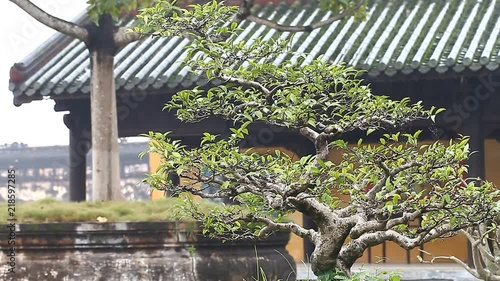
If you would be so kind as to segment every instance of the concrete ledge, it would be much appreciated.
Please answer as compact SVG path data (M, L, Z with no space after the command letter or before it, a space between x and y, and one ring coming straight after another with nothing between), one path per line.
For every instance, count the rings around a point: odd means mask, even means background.
M464 269L458 265L453 263L440 263L436 264L361 264L355 264L353 267L354 270L372 270L399 271L402 278L402 280L411 281L431 280L438 281L474 281L478 280L471 275ZM317 278L310 270L310 264L297 264L297 280L316 280Z

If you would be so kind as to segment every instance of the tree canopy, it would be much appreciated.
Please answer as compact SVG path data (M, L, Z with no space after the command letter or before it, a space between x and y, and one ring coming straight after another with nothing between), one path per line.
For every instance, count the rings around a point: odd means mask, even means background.
M156 17L162 16L167 20L171 15L168 11L174 6L167 2L152 0L88 0L87 14L93 22L84 24L69 22L46 12L28 0L9 0L22 9L38 21L55 30L84 42L90 51L91 69L91 120L91 129L86 133L92 132L93 170L92 175L93 189L92 196L95 201L122 199L119 182L118 133L116 105L116 94L114 76L114 55L118 49L141 38L138 32L127 32L128 27L119 26L120 18L128 13L134 14L139 9L152 5L157 4ZM250 20L273 27L279 30L298 31L309 30L323 26L351 15L362 16L365 0L320 0L322 7L333 12L332 18L303 27L297 27L283 26L268 19L258 17L255 13L254 0L243 0L238 8L233 7L231 20L235 22ZM71 200L85 200L84 192L72 192L78 189L85 189L85 184L82 179L80 182L72 182ZM80 141L75 138L73 142L89 142L80 136ZM85 153L80 153L79 157L85 158ZM193 1L184 1L184 5ZM75 137L81 133L73 133Z
M287 41L256 39L252 41L239 41L236 36L240 31L239 22L233 20L237 8L214 2L179 10L165 1L156 6L143 10L139 17L143 22L135 31L156 36L191 36L190 54L184 62L196 73L223 82L218 86L207 89L196 88L177 92L164 108L175 111L179 119L186 122L198 122L213 115L235 122L228 138L205 132L198 148L190 148L169 137L169 133L149 133L152 140L149 152L158 153L163 160L156 172L147 178L151 186L179 195L187 193L206 198L230 198L234 203L215 208L208 214L199 211L198 203L187 195L181 210L202 221L206 232L214 236L235 239L249 237L263 238L275 231L288 231L312 241L316 247L311 258L312 269L318 276L337 269L349 275L351 267L367 248L392 240L405 249L411 249L436 238L454 235L457 231L492 218L498 210L495 200L499 194L490 182L466 178L468 167L465 163L470 154L467 137L423 145L418 142L421 131L410 133L398 131L401 126L419 120L432 121L442 109L424 108L421 102L412 103L407 98L397 101L374 93L359 77L359 72L345 65L333 65L318 58L306 65L302 59L286 60L278 64L273 63L277 56L291 57ZM295 160L277 150L264 155L241 149L240 144L249 133L248 126L253 123L266 123L284 127L308 139L315 146L315 153ZM377 143L364 143L362 139L352 145L342 139L345 134L354 131L364 131L368 134L386 129ZM297 210L311 217L319 227L316 231L286 220L286 215ZM341 150L341 161L330 157L331 150ZM183 179L179 185L171 181L171 172ZM214 190L206 187L214 184L220 187Z

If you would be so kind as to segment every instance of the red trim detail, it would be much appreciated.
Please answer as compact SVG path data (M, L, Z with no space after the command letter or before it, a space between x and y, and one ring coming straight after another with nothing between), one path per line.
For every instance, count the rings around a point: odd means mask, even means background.
M24 73L16 68L15 65L10 68L9 76L10 74L10 81L14 82L15 83L19 83L23 81L24 79Z

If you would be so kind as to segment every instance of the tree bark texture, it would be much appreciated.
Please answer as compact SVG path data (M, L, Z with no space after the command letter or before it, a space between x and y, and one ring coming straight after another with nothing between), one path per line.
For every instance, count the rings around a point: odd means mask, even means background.
M320 234L318 240L316 241L315 248L311 256L311 261L312 271L317 275L337 270L342 272L348 276L350 275L350 269L352 265L358 257L353 255L339 256L343 246L349 234L350 227L345 224L339 223L339 225L318 225L318 229Z
M94 50L91 52L92 68L91 113L92 135L92 201L99 201L118 200L123 199L120 188L120 179L118 141L118 131L116 105L115 84L113 74L114 57L108 54L102 54L102 50Z
M138 39L138 37L128 36L122 30L116 34L113 21L110 15L104 13L99 20L99 25L92 23L82 26L54 17L27 0L10 0L38 21L49 27L74 38L82 40L87 46L90 52L92 69L91 82L91 109L92 153L92 201L122 200L123 196L120 189L118 137L114 71L114 55L117 49L116 43L122 45ZM115 41L115 35L119 40Z
M92 71L91 84L91 116L92 138L92 201L123 200L120 185L120 172L118 142L118 131L114 69L114 56L116 49L113 38L113 21L109 15L104 15L100 18L98 26L92 24L87 27L89 34L89 41L87 45L90 51Z

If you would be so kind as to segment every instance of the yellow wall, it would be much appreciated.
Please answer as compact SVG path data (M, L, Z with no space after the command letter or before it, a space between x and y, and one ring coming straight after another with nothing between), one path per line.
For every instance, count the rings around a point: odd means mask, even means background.
M161 160L160 155L159 155L155 153L150 153L149 158L149 168L151 173L155 172L159 165ZM164 196L164 191L153 189L151 195L151 199L153 200L157 199L165 197Z
M485 146L485 176L486 180L494 183L498 187L500 184L500 143L493 139L486 139L484 144Z

